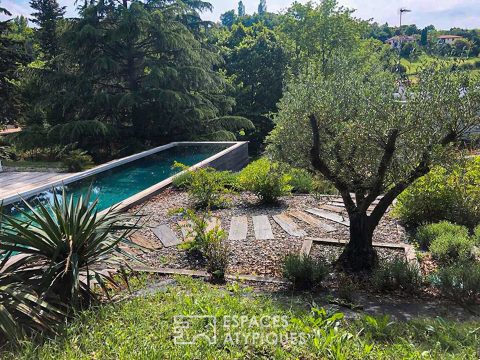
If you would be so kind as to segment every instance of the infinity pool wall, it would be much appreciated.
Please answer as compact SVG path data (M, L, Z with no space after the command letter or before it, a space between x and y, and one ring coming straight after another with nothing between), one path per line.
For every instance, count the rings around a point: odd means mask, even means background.
M193 168L204 166L211 166L219 170L240 170L248 161L248 144L244 142L180 142L170 144L106 164L79 174L75 174L55 183L45 185L22 194L4 200L4 211L13 215L18 211L15 207L23 207L20 196L33 204L51 202L54 196L53 187L59 191L64 187L68 195L72 195L76 198L86 193L91 186L93 197L99 200L98 207L100 211L119 204L120 209L126 209L142 202L158 193L171 184L173 175L178 173L180 169L172 168L173 163L177 161Z

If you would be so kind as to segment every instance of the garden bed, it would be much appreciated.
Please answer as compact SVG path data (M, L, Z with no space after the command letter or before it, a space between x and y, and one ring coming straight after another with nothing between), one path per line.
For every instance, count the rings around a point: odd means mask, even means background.
M283 258L288 254L300 252L304 238L291 236L284 231L272 218L273 215L294 210L303 210L324 204L331 200L331 196L319 197L311 195L297 195L285 197L275 206L260 206L256 197L248 193L243 193L230 196L231 203L229 207L212 211L211 216L220 219L222 227L227 233L233 216L247 216L249 224L249 229L246 240L233 241L228 240L230 251L230 263L228 272L232 273L281 277L281 266ZM164 248L150 229L162 224L166 224L176 231L178 237L182 236L176 224L181 220L181 216L168 214L176 208L191 206L187 192L169 189L140 206L130 211L139 211L149 216L146 226L139 232L144 238L158 246L157 250L144 252L137 255L150 267L164 267L182 269L203 269L202 263L188 256L186 252L175 247ZM378 227L374 235L374 242L401 244L406 236L395 220L386 215ZM335 232L328 232L320 228L313 227L303 222L294 221L306 232L308 237L335 239L344 241L349 239L349 228L333 221L320 219L335 228ZM254 235L251 216L268 215L274 237L274 240L257 240ZM317 255L329 260L338 256L342 248L337 245L315 244L313 252ZM378 252L381 260L402 256L402 250L381 248Z

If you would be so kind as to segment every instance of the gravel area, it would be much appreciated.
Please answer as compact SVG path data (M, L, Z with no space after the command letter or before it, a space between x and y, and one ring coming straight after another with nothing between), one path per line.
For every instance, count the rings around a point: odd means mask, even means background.
M219 218L223 229L229 230L231 218L235 216L247 215L249 224L246 240L238 241L228 241L231 252L229 272L234 273L273 276L280 276L281 261L287 253L300 251L304 239L288 235L271 217L282 212L294 210L305 210L312 207L317 207L330 201L331 197L316 197L309 195L295 195L282 198L278 205L271 207L258 205L256 197L248 193L231 195L231 204L228 208L211 211L212 216ZM149 266L191 269L201 269L202 265L198 260L189 258L186 252L175 247L164 248L152 232L150 228L163 224L167 224L181 237L177 224L182 219L180 215L173 215L169 214L172 210L190 205L187 193L170 188L142 205L131 210L132 212L139 211L147 215L148 219L145 227L138 232L161 249L143 252L138 255ZM383 242L403 243L404 235L398 226L396 221L387 214L378 227L374 235L374 242ZM321 229L312 227L305 223L295 219L296 223L311 237L348 240L349 233L348 228L332 221L321 219L325 222L335 227L336 232L328 233ZM275 240L255 240L251 216L268 214ZM342 247L316 244L312 248L312 255L327 258L337 257ZM400 252L381 249L379 253L380 259L397 256Z

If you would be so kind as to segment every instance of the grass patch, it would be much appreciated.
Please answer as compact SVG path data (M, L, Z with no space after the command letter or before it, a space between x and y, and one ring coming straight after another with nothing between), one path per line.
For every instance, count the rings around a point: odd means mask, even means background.
M307 359L323 358L342 359L387 358L476 358L480 323L459 323L440 320L418 320L405 324L397 324L385 318L366 318L353 322L345 322L341 313L331 314L322 309L311 309L307 300L300 296L277 299L268 296L258 295L238 285L230 285L225 288L214 287L199 280L178 278L178 284L152 296L135 298L121 303L108 305L82 313L67 327L63 335L39 345L30 342L24 343L19 350L4 352L2 358L9 359L239 359L247 358L284 359L298 358ZM173 321L175 315L209 315L221 320L223 316L245 316L249 318L276 317L287 319L287 326L277 326L267 321L268 328L260 328L249 323L233 330L248 332L257 331L261 333L274 331L283 336L294 333L306 333L308 337L304 344L292 343L271 344L265 343L225 343L227 334L223 328L223 322L219 320L216 345L202 339L194 345L178 345L174 344ZM208 330L208 323L200 321L195 323L189 331Z
M418 58L413 61L403 58L401 60L401 64L406 67L407 71L407 75L416 75L421 68L429 65L434 62L439 60L444 61L452 65L457 62L459 58L447 58L443 57L439 58L423 53ZM480 57L473 57L469 58L461 58L460 61L461 64L475 64L475 62L480 60ZM478 72L477 68L472 70L472 72Z

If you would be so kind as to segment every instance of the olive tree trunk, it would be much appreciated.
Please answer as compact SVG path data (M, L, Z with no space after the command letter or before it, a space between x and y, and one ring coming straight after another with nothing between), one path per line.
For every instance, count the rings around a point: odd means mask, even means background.
M337 261L337 264L343 268L353 271L371 270L377 263L377 255L375 250L373 247L373 236L374 228L371 221L366 213L356 212L349 214L350 224L350 239L343 252Z

